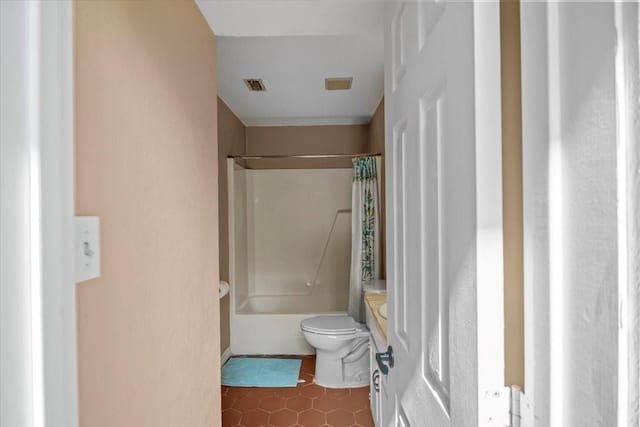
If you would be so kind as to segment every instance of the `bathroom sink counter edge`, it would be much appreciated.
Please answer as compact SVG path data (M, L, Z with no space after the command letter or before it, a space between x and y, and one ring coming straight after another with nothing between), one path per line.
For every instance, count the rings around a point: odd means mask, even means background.
M381 316L379 310L380 307L387 302L387 296L386 292L378 293L370 293L366 292L364 297L365 303L369 311L369 315L374 319L374 323L376 328L384 340L385 344L387 343L387 319ZM372 325L369 325L371 329Z

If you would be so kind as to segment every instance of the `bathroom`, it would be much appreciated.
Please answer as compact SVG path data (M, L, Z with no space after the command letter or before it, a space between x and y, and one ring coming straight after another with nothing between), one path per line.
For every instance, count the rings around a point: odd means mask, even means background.
M373 425L368 397L370 382L370 333L365 323L364 290L350 290L352 243L362 241L361 227L352 235L353 210L365 202L357 197L362 182L354 179L354 163L365 162L374 169L368 188L375 200L375 262L364 288L379 296L385 296L384 160L383 42L379 34L336 37L217 37L218 79L220 278L231 286L221 299L221 361L223 365L234 356L276 355L302 359L299 389L322 394L311 397L310 408L300 405L297 421L300 425L339 425L347 419L347 425ZM355 362L320 367L315 358L314 338L302 331L311 318L322 323L341 318L347 325L337 326L356 330L347 353ZM223 425L253 425L250 417L265 417L260 422L291 413L287 402L298 395L278 401L283 407L252 408L249 414L238 410L250 389L223 387ZM352 412L345 412L336 401L323 411L318 408L326 394L345 389L347 402L350 398L349 389L364 397ZM278 66L311 51L316 59L302 65L302 70ZM263 90L252 91L248 78L259 80ZM261 60L271 55L278 56L279 61ZM346 82L346 86L332 89L331 84ZM303 424L305 416L321 417ZM336 43L342 47L327 54ZM295 79L301 71L307 80ZM272 389L273 397L280 395L277 389Z

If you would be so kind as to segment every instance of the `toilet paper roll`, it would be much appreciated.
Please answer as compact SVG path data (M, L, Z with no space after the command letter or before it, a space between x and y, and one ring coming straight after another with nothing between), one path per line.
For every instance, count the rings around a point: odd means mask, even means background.
M220 281L219 286L219 298L221 299L227 295L229 293L230 287L229 283L225 281Z

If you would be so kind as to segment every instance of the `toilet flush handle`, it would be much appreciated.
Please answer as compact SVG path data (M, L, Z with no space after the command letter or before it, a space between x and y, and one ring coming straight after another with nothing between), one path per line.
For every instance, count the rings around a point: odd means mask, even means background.
M376 361L380 370L384 375L388 375L389 369L394 367L394 363L393 350L391 346L388 346L387 351L385 352L376 353Z

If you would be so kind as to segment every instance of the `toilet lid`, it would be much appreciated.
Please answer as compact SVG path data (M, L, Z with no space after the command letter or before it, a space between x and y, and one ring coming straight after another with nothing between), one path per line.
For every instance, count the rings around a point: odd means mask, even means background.
M301 326L304 331L328 334L346 334L355 333L356 323L352 317L348 316L316 316L318 317L309 318L302 321Z

